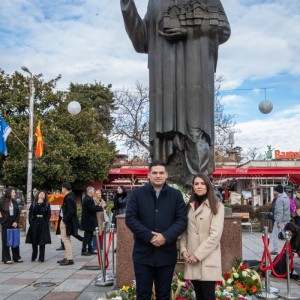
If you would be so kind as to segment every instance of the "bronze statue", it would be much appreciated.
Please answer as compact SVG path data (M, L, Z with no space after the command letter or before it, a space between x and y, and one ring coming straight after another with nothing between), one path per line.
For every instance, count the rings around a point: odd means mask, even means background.
M212 173L214 169L214 74L216 70L219 45L227 41L230 35L230 26L220 0L149 0L147 12L143 20L139 15L133 0L121 0L121 7L126 29L136 51L142 53L148 53L150 113L150 132L151 158L165 161L176 172L180 171L188 182L190 175L195 175L199 173Z

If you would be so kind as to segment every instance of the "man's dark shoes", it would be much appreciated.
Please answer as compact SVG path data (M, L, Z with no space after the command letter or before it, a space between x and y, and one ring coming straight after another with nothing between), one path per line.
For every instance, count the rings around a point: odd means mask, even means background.
M74 264L74 261L72 260L66 260L60 263L61 266L72 265Z
M60 246L60 247L55 250L57 251L61 251L66 249L62 246Z
M65 258L56 262L59 263L59 264L68 260Z
M91 253L87 252L81 252L81 255L84 256L91 256Z
M94 250L92 251L87 252L92 255L97 255L98 252Z

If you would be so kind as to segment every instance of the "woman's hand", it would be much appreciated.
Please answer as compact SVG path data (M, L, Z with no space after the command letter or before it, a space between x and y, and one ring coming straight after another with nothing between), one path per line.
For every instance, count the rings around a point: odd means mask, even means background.
M182 256L185 260L186 261L188 262L188 260L190 256L188 252L187 251L183 251L181 254Z
M191 255L189 258L188 263L193 264L197 263L199 261L197 257L195 255Z

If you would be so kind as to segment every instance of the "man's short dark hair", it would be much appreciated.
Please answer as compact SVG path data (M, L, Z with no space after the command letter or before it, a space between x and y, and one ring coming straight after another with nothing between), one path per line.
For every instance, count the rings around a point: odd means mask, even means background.
M69 191L73 190L72 189L72 188L69 182L66 182L62 184L62 188L64 188L68 190Z
M166 165L163 161L159 160L156 160L152 161L149 165L149 171L153 168L151 167L157 166L161 166L166 167Z

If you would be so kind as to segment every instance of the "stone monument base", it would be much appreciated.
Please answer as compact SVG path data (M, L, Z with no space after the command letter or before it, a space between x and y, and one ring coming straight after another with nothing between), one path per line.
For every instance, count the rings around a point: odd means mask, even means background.
M132 259L133 239L133 235L127 227L125 223L125 215L119 215L117 218L117 237L116 270L116 287L120 288L124 285L130 285L135 278ZM221 240L222 269L223 273L230 270L235 259L242 259L242 238L241 219L233 217L225 217L224 224L224 228ZM184 271L184 263L178 261L176 268L179 271Z

